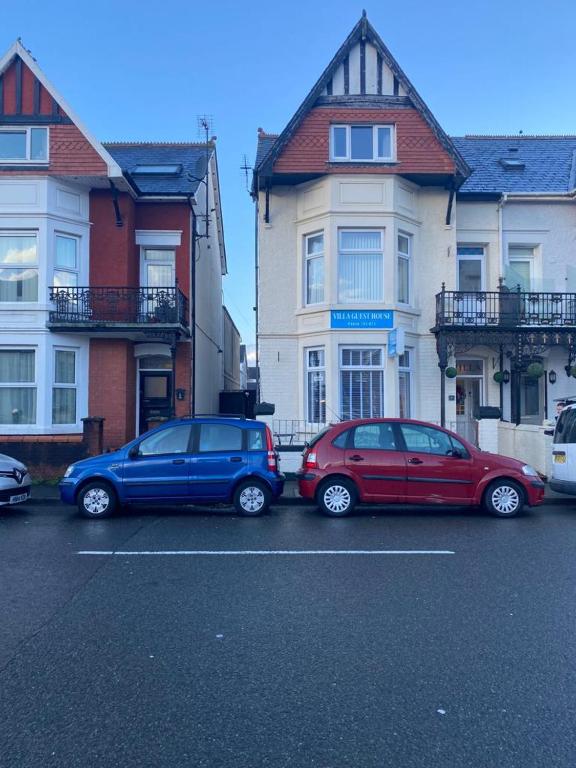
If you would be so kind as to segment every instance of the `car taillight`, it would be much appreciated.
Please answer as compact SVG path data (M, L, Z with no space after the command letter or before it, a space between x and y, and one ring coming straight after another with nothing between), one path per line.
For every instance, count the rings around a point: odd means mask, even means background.
M266 434L267 456L268 469L272 471L277 471L277 456L274 447L273 437L270 428L266 425Z
M317 457L316 452L312 451L304 455L304 468L310 469L317 468Z

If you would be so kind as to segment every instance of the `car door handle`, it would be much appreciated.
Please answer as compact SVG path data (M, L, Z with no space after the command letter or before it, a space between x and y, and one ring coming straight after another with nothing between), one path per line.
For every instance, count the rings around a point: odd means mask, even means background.
M363 459L365 458L359 455L353 455L349 457L350 462L351 461L358 462L365 460Z
M407 462L412 465L418 465L423 463L423 461L418 458L414 457L411 458L407 460Z
M239 456L232 456L234 457L230 457L229 460L230 462L234 462L238 463L243 462L243 458Z
M175 459L171 462L174 464L178 465L183 464L185 463L185 459Z

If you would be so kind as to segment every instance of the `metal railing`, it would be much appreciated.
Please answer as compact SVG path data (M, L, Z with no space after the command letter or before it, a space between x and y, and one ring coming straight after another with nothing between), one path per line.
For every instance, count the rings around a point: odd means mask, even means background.
M100 324L104 323L123 324L140 324L144 325L163 324L188 326L188 301L180 289L176 287L133 288L129 287L50 287L50 299L56 307L49 315L49 323L80 324Z
M325 427L326 423L310 423L303 420L291 419L273 419L271 427L274 437L275 444L279 446L287 446L291 445L300 446L307 442Z
M460 291L442 291L436 295L436 327L480 327L509 328L527 326L563 327L576 325L576 293L539 292L501 291L470 292Z

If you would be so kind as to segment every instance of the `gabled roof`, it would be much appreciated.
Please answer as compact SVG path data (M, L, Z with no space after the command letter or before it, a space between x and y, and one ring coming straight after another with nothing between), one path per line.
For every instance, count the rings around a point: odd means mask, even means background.
M201 143L107 142L103 145L128 177L133 187L142 195L164 195L187 196L195 194L201 182L198 174L202 172L197 164L205 159L208 149L208 156L212 157L214 153L214 145ZM137 174L137 166L153 166L179 165L178 172L171 174Z
M576 191L576 136L516 136L476 136L454 137L453 141L472 169L472 173L459 190L460 194L539 194L565 194Z
M36 61L18 39L0 60L0 76L9 67L16 57L20 58L75 125L106 164L109 178L120 178L122 174L118 165L97 139L91 133L82 122L62 96L48 80L38 65Z
M292 118L277 139L267 147L259 141L255 171L264 175L270 175L274 163L306 115L313 107L331 78L355 45L362 40L366 40L374 46L405 91L411 103L420 113L444 148L453 159L459 175L464 178L471 172L464 159L449 137L443 130L414 87L363 12L362 16Z

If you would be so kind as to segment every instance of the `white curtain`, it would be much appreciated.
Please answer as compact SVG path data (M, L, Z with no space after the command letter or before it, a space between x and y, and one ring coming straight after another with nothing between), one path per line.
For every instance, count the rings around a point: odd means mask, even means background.
M381 249L381 232L365 231L354 232L342 231L340 235L340 250L338 263L339 273L338 302L381 301L383 297L383 257Z

